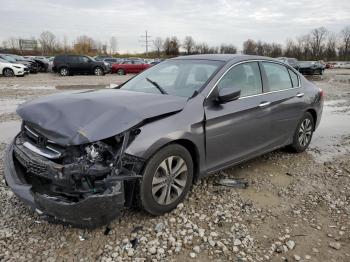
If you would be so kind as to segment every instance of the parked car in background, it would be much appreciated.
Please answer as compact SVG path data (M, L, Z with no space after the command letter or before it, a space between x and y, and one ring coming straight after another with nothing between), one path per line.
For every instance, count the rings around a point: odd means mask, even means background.
M103 59L108 58L110 58L110 56L103 55L99 55L92 58L97 61L103 61Z
M21 64L27 67L28 68L30 73L38 73L38 67L37 63L31 60L26 59L20 56L11 54L0 54L0 58L1 58L11 63L20 64Z
M124 61L124 59L116 58L104 58L103 61L110 64L111 67L112 65L113 64L120 63Z
M108 223L121 213L123 207L140 206L152 215L161 215L174 209L186 198L193 182L205 176L285 146L295 152L302 152L306 150L321 119L324 98L323 92L289 65L267 57L240 55L194 55L167 60L141 73L115 89L50 95L26 102L18 107L17 112L23 121L21 130L10 144L4 158L4 173L6 183L25 204L47 219L62 221L80 227L95 227Z
M38 66L38 71L41 72L48 72L49 70L49 63L45 56L24 56L27 60L36 62Z
M297 70L299 70L299 61L295 58L281 57L276 58L280 61L282 61L286 63L287 64L288 64Z
M126 60L118 64L112 64L112 68L111 69L112 73L116 73L119 75L124 75L129 73L133 73L135 74L139 73L148 68L152 66L152 65L146 63L141 60Z
M94 74L98 76L101 76L105 74L110 72L110 67L108 63L101 61L97 61L90 57L81 55L59 55L54 58L53 65L53 71L58 72L61 76L65 76L77 74Z
M317 74L322 75L325 68L325 67L323 64L318 61L300 61L299 64L299 71L303 74L310 74L312 75Z
M22 64L17 64L8 62L8 61L1 58L0 59L0 75L7 77L19 76L23 76L29 71L27 67Z

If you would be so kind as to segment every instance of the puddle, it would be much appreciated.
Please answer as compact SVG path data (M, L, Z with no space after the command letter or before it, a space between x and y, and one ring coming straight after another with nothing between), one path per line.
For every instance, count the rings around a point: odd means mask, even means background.
M350 135L350 113L345 111L350 109L350 106L344 106L345 100L334 100L330 101L325 101L321 122L314 135L310 146L311 150L309 151L314 156L316 160L321 162L330 160L337 155L343 154L350 151L350 146L343 144L345 137Z
M0 114L4 114L11 113L15 112L18 105L26 101L22 99L0 99Z
M21 126L21 122L19 121L9 121L5 122L1 122L0 125L0 132L1 130L0 137L0 143L4 143L8 144L12 139L19 131Z

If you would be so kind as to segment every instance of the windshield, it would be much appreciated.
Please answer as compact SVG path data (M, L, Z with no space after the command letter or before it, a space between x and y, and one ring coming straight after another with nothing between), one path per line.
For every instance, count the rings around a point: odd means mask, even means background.
M1 58L9 62L16 62L16 58L15 60L13 57L5 55L4 55L2 56L1 57Z
M133 78L120 87L121 89L134 91L138 92L170 94L171 95L186 97L191 97L195 91L198 91L207 81L223 64L223 62L206 60L169 60L154 66Z

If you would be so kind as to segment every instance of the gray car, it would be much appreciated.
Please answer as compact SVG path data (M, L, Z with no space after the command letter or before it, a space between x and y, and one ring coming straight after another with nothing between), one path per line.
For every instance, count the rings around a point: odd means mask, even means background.
M94 227L107 223L120 214L120 210L125 207L139 206L153 215L160 215L170 211L184 200L193 183L204 176L282 147L287 147L295 152L302 152L308 147L315 129L320 122L323 104L323 92L290 66L270 58L244 55L194 55L167 60L139 74L115 89L55 94L26 102L18 107L17 112L23 120L22 129L8 148L5 158L5 177L7 183L21 200L45 218L82 227Z

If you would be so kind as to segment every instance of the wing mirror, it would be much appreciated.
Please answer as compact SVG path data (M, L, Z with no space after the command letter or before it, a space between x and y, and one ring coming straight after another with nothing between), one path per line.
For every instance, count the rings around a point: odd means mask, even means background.
M222 88L219 90L219 94L217 100L219 101L217 102L224 103L229 102L237 99L240 97L241 91L239 88Z

